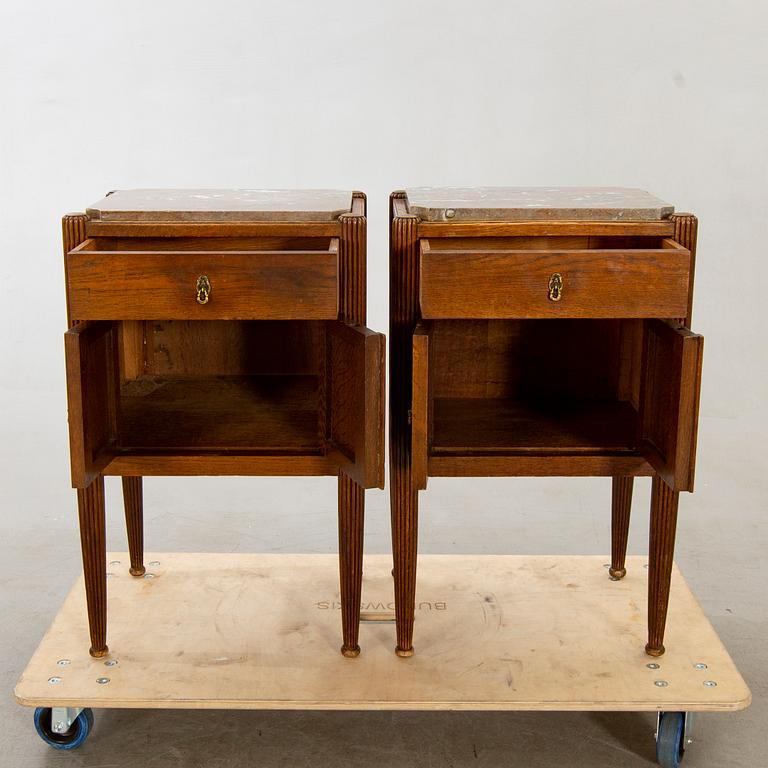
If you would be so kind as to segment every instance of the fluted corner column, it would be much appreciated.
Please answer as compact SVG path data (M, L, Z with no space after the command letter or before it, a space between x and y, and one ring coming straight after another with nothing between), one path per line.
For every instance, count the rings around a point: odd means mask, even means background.
M409 420L412 397L412 342L419 310L418 235L418 218L404 210L406 193L394 192L391 199L390 266L390 333L389 342L390 358L389 391L390 413L390 483L394 589L397 639L396 654L401 657L413 656L413 637L416 583L418 526L418 492L413 486L411 470L411 434Z

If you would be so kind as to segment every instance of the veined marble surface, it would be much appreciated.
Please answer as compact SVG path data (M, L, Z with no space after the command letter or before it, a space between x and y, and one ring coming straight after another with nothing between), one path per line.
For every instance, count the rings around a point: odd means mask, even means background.
M406 189L409 210L425 221L440 222L464 221L579 220L604 221L651 221L665 218L675 211L673 206L640 189L616 187L483 187L461 188L415 187Z
M301 221L324 222L337 220L338 216L351 210L353 192L344 190L278 190L256 189L135 189L115 191L87 208L86 213L93 219L105 221L210 222L233 221Z

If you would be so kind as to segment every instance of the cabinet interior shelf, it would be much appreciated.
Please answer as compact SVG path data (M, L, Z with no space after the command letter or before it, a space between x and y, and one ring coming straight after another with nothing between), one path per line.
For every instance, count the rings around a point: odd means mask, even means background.
M566 454L635 453L637 448L638 414L630 403L616 400L522 400L511 398L435 398L433 417L434 429L430 454L436 456L459 455Z
M231 375L227 376L195 376L175 377L143 376L124 382L120 389L119 436L121 449L129 451L167 449L193 450L199 452L226 449L238 451L317 453L321 450L319 377L308 375Z

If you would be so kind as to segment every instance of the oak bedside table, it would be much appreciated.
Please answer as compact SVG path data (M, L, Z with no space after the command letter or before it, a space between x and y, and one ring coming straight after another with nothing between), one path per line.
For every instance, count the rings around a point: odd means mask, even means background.
M344 656L357 656L362 566L364 488L383 487L383 414L384 336L366 329L366 202L363 193L332 191L202 190L134 190L114 192L81 214L64 216L63 229L69 331L65 335L72 477L77 492L92 656L106 655L106 583L104 475L122 476L132 575L143 575L142 475L338 475L338 515Z
M544 188L418 189L394 193L391 198L390 333L391 492L398 655L411 656L416 578L418 491L426 489L428 476L609 476L613 478L611 578L623 578L634 476L652 476L648 596L648 655L661 656L668 602L679 492L692 491L703 339L689 330L691 311L697 220L639 190L611 188Z

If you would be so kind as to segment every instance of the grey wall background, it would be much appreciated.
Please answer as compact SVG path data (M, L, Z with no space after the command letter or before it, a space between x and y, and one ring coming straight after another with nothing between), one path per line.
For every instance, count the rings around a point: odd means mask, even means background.
M0 14L0 248L0 377L3 484L0 503L5 698L79 567L75 498L69 486L62 336L65 314L59 219L64 212L80 210L110 189L140 186L325 187L360 188L369 194L369 326L387 328L387 194L405 185L622 185L642 187L701 217L693 328L706 336L697 494L682 498L678 561L758 695L768 687L764 670L766 615L761 569L766 553L766 349L761 312L765 306L766 180L768 176L768 12L761 2L465 2L171 2L4 4ZM154 550L335 551L335 483L328 479L195 479L153 479L146 483L147 547ZM610 483L588 480L433 480L422 504L421 549L434 552L606 552ZM737 720L712 719L715 734L694 765L750 764L741 739L764 753L766 736L754 728L767 710L761 702ZM8 749L0 750L0 764L54 760L32 734L28 714L8 703ZM367 548L389 550L387 494L368 493ZM394 764L465 764L461 745L443 752L387 752ZM521 720L532 755L550 755L552 720L542 716ZM646 551L648 482L638 484L630 550ZM130 721L132 729L167 728L163 743L185 756L173 714ZM109 482L110 547L124 548L118 481ZM571 755L568 734L581 739L587 720L556 720L565 753ZM505 730L468 717L466 728L487 728L487 740L504 748ZM274 763L311 761L287 744L273 754ZM206 757L239 765L240 754L229 746ZM607 766L618 750L616 733L603 738ZM424 728L455 730L440 718L420 721ZM76 759L112 754L106 734L99 749ZM324 729L331 720L303 718L302 727ZM624 765L648 764L624 749ZM355 751L347 745L333 758L342 762ZM246 719L222 720L235 732Z

